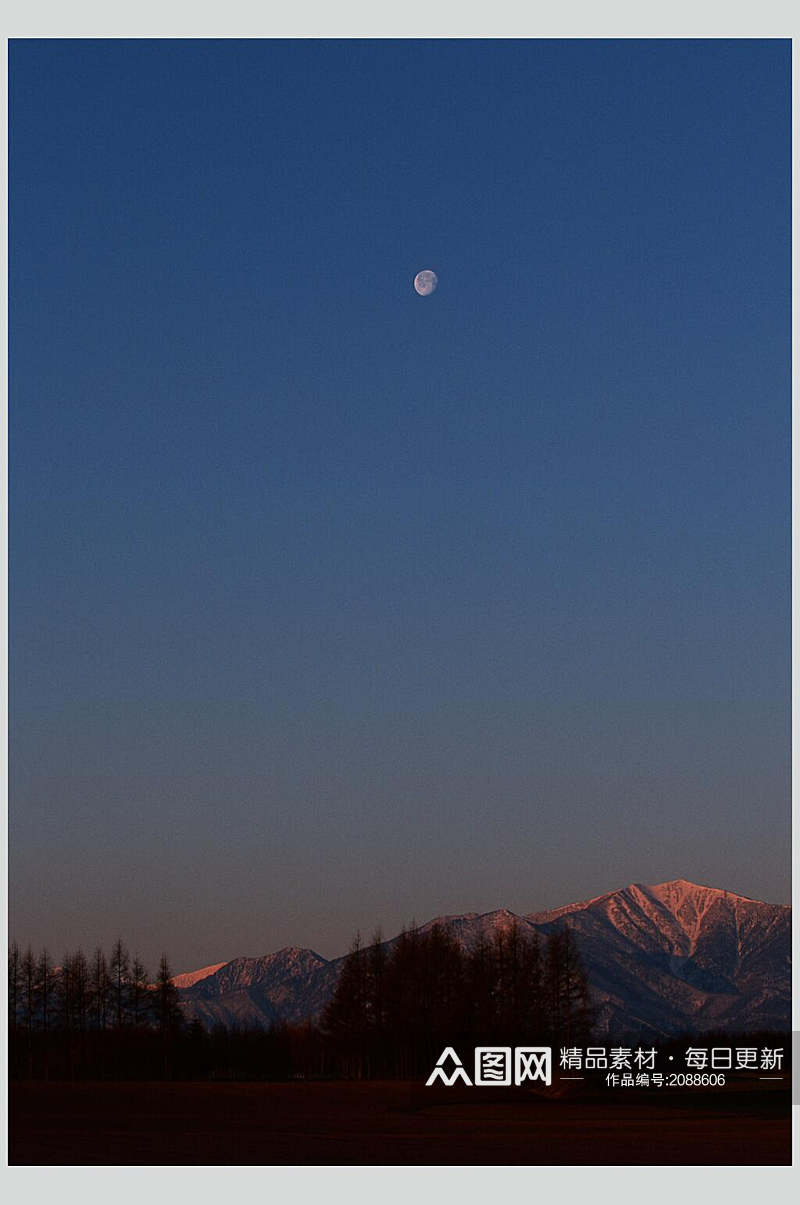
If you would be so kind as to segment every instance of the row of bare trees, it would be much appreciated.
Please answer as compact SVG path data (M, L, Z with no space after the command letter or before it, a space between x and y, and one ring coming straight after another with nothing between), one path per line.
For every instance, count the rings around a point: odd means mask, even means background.
M329 1076L414 1078L428 1074L444 1046L546 1043L580 1044L589 1037L592 1019L587 981L572 934L562 927L543 940L514 923L481 939L467 950L442 926L404 931L394 943L383 943L378 933L367 946L357 937L342 967L334 995L318 1021L251 1031L185 1024L168 960L163 955L154 983L137 955L131 958L122 940L116 941L109 958L98 948L88 959L81 950L67 953L56 967L46 950L37 955L12 944L9 954L10 1067L12 1076L55 1078L273 1078Z
M57 966L46 949L36 955L30 947L23 952L16 942L9 948L8 977L10 1066L12 1075L30 1077L90 1075L126 1075L133 1068L157 1070L170 1063L171 1052L183 1021L168 959L162 955L155 983L150 982L145 966L137 954L131 957L122 939L118 939L108 957L100 947L88 958L81 949L66 953Z
M118 938L109 957L98 947L89 959L82 950L66 953L57 967L46 948L37 956L30 947L23 953L15 942L9 949L9 1017L11 1027L29 1031L106 1029L143 1026L174 1027L180 1019L177 991L172 982L172 973L166 955L161 958L156 982L151 985L145 966L137 954L131 957L123 941Z
M378 932L367 947L357 938L345 963L333 998L322 1016L322 1038L329 1057L340 1073L355 1077L390 1075L417 1076L432 1065L445 1045L522 1044L535 1040L574 1044L589 1038L592 1018L587 978L572 933L565 927L555 930L543 941L515 923L481 939L468 951L443 926L405 931L392 946L383 943Z

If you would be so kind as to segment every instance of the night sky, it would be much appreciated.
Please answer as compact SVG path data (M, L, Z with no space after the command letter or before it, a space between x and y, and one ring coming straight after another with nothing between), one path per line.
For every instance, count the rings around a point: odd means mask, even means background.
M101 42L12 42L10 49L11 936L53 952L124 938L151 962L166 948L176 970L298 943L332 957L379 923L386 935L440 913L552 907L627 884L681 877L781 903L789 896L790 51L789 41ZM420 298L411 283L424 267L439 274L438 291Z

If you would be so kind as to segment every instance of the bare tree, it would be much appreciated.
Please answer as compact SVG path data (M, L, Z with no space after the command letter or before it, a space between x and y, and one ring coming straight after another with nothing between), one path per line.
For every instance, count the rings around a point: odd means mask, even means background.
M91 1013L95 1027L99 1029L105 1029L108 1021L109 987L109 977L106 959L102 949L98 947L93 955L90 974Z
M22 1002L25 1027L30 1035L34 1025L36 1010L36 998L37 964L32 950L29 945L22 959Z
M89 982L90 976L88 962L82 950L78 949L74 954L65 953L60 973L57 977L57 998L59 1015L62 1027L68 1031L76 1030L82 1033L87 1027L90 1001Z
M53 1012L56 983L53 965L48 951L45 947L41 953L37 964L36 975L37 1012L43 1034L42 1043L43 1067L44 1079L49 1078L50 1056L50 1038L49 1031L53 1017Z
M172 980L172 972L166 954L162 954L160 961L156 984L155 1000L157 1024L162 1038L163 1072L165 1078L170 1078L172 1069L172 1051L174 1040L179 1033L182 1021L182 1016L179 1003L179 993Z
M364 1039L369 1027L369 991L367 958L360 934L357 933L342 967L333 996L324 1010L322 1022L324 1031L329 1035L338 1051L348 1075L360 1079L364 1073Z
M73 966L73 955L67 952L63 957L57 984L57 1001L58 1013L61 1026L65 1031L70 1032L75 1024L75 1012Z
M173 975L166 954L162 954L160 961L156 985L156 1010L158 1026L164 1032L173 1032L180 1027L182 1019L179 1001L179 992L172 981Z
M127 1001L130 973L128 952L121 938L118 938L113 947L110 966L111 999L115 1026L120 1029L127 1018Z
M37 1013L42 1029L46 1032L51 1024L53 1011L55 991L55 978L53 965L49 953L46 948L41 952L36 969L36 981Z
M9 994L9 1022L12 1030L17 1026L22 986L22 956L16 940L10 947L8 960L9 974L8 986Z
M567 1043L579 1041L588 1037L591 1029L592 1015L590 1004L588 979L579 954L576 941L570 929L566 925L550 933L547 945L545 969L545 982L550 1024L553 1033Z
M27 1053L28 1077L33 1078L33 1042L32 1033L35 1021L36 1001L36 961L32 950L29 945L22 959L22 993L23 1017L27 1040Z
M83 1033L87 1026L90 1000L89 979L89 966L83 951L79 948L71 958L71 971L73 988L75 1024L79 1032Z
M146 969L138 954L135 954L132 962L129 989L129 1000L131 1020L135 1027L147 1020L149 1014L150 994L148 986Z

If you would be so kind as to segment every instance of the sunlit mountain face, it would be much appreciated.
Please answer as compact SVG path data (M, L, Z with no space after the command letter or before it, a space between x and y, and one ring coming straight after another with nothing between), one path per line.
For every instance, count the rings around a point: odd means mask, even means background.
M771 904L679 879L651 886L634 884L587 901L574 903L549 911L519 916L507 910L440 917L421 926L424 930L440 923L466 948L516 922L522 930L544 937L562 924L573 932L589 976L598 1033L670 1035L684 1031L781 1029L790 1027L790 907ZM175 977L185 1014L208 1026L218 1023L268 1026L277 1020L294 1022L318 1016L333 993L344 959L327 960L309 949L290 947L262 957L243 957Z

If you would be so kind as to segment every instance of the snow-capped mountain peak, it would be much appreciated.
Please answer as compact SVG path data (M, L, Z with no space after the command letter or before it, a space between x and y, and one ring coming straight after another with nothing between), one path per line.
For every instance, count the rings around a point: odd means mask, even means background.
M789 1026L790 978L790 907L756 900L721 889L676 879L649 886L638 883L549 911L518 916L503 907L493 912L442 916L421 926L424 931L438 923L466 948L517 923L523 931L543 938L562 925L572 931L587 969L597 1012L599 1029L620 1036L630 1032L665 1034L691 1030L777 1028ZM241 958L176 977L186 1014L205 1023L269 1024L276 1020L297 1021L319 1014L334 990L345 957L328 961L308 948L288 947L259 958Z
M199 981L212 975L226 964L223 961L194 971L182 973L173 977L172 982L174 986L180 989L189 988Z

